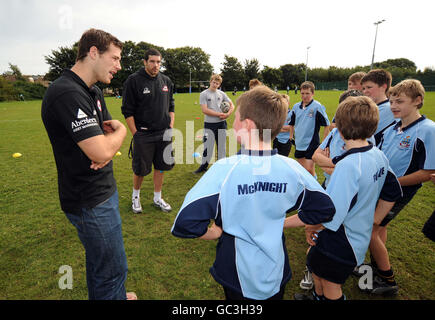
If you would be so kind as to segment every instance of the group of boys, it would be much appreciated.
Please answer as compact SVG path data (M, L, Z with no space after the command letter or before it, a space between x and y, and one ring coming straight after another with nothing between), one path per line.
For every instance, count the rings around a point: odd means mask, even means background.
M363 263L366 251L370 248L372 267L376 269L376 283L396 286L385 246L387 224L410 200L435 167L435 124L418 113L424 98L424 89L417 80L405 80L390 91L391 111L387 97L391 79L385 71L373 70L362 78L362 91L367 97L354 95L341 100L335 118L336 128L329 133L329 122L324 106L314 100L314 84L306 82L301 85L302 100L290 110L288 96L282 95L257 82L238 98L233 129L242 148L237 155L225 159L225 146L218 132L226 132L226 119L236 109L227 95L218 89L223 79L219 76L212 76L209 88L200 94L200 103L205 119L203 164L195 173L205 173L187 195L176 217L171 231L175 236L188 238L219 239L215 262L210 270L216 281L222 285L227 299L282 299L286 283L292 278L283 229L304 226L308 244L307 267L314 281L313 299L344 299L341 286L354 269ZM126 293L127 264L122 234L117 191L111 160L126 137L126 127L117 120L112 120L96 82L109 83L120 68L122 43L112 35L101 30L90 29L80 38L76 63L48 88L42 104L41 115L52 146L58 172L59 195L62 209L76 229L86 252L86 268L89 299L138 299L134 293ZM151 48L146 54L143 68L129 77L124 85L122 112L132 134L133 172L132 210L137 213L142 211L139 194L143 178L154 169L154 205L166 212L173 208L161 198L164 171L170 170L174 164L172 154L164 153L171 143L170 131L174 124L174 104L171 80L160 73L161 53ZM323 189L315 178L314 165L318 156L324 163L317 162L330 177ZM218 145L219 160L208 169L215 140ZM325 126L326 145L319 145L319 126ZM294 136L296 162L288 157ZM225 100L231 106L225 113L217 107ZM388 111L401 120L394 123ZM289 217L285 214L295 210L299 212ZM379 149L372 144L373 135Z
M314 99L314 83L306 82L301 85L301 101L288 110L289 102L285 97L258 83L238 98L233 129L242 148L237 155L218 160L188 193L172 227L172 232L176 237L211 239L219 239L215 261L210 271L215 280L222 285L227 299L282 299L285 286L291 276L283 229L305 226L306 240L310 246L307 255L307 269L300 286L305 289L314 287L312 294L296 294L294 299L323 300L345 299L341 287L350 275L362 276L366 251L370 252L371 261L367 264L373 271L372 285L363 290L371 293L385 295L396 294L398 290L385 245L387 238L386 226L412 198L424 181L428 181L435 172L435 123L419 113L423 103L425 91L419 80L405 80L390 89L392 78L388 70L376 69L366 73L355 73L349 79L348 90L340 96L338 109L331 125L324 107ZM280 154L279 133L285 132L284 144L294 138L296 162L288 157L289 149ZM314 162L324 171L326 178L321 188L317 182L314 169ZM319 140L319 126L325 126L323 144ZM297 214L285 217L292 210L298 210ZM266 173L258 168L270 168ZM272 134L264 134L268 128Z

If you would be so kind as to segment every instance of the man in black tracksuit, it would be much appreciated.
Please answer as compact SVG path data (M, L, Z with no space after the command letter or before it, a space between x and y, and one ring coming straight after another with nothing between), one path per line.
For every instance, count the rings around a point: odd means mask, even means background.
M132 209L134 213L142 212L140 200L140 189L143 181L143 177L149 174L154 164L153 180L154 184L154 205L166 212L171 211L171 206L162 199L161 195L164 171L171 170L174 165L174 160L172 156L171 132L174 122L174 112L173 83L168 77L160 73L161 53L155 49L149 49L145 54L144 67L128 77L124 84L122 111L128 126L133 135L133 159L132 163L133 175Z

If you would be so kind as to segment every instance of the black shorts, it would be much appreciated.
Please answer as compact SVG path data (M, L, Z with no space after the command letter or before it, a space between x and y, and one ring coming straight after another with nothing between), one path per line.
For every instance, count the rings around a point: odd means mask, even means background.
M339 284L344 284L347 278L352 274L353 270L356 266L356 264L352 266L344 264L334 260L320 252L315 246L310 248L307 257L307 266L310 272L314 273L317 276L328 281Z
M132 161L132 168L135 175L140 176L145 176L151 173L153 164L155 170L166 171L171 170L175 163L172 145L172 141L164 141L162 137L152 137L139 131L133 136Z
M295 150L295 151L294 155L296 159L302 158L311 159L314 153L317 148L317 147L315 148L310 148L304 151Z
M398 199L395 203L393 207L390 211L381 222L379 225L383 227L385 226L395 218L398 214L412 199L416 192L415 192L408 194L404 194L402 198Z
M278 150L278 154L283 156L288 157L290 153L292 144L290 140L286 143L280 143L276 137L273 141L273 148Z

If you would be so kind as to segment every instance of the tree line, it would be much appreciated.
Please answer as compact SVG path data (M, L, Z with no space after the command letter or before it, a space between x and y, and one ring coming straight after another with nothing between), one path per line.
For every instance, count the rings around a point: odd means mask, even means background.
M304 81L306 72L308 80L315 82L317 88L323 88L318 84L332 84L326 89L345 89L348 77L353 73L359 71L369 72L371 66L357 66L350 68L341 68L334 66L327 68L306 68L305 63L293 64L285 64L276 68L265 65L261 67L260 61L254 58L240 61L235 57L225 54L220 73L223 78L222 88L226 91L241 90L248 88L249 79L257 78L270 87L282 90L293 89ZM146 42L140 42L126 41L123 48L121 64L123 68L114 77L110 85L98 84L103 88L110 88L122 94L123 83L128 76L142 67L145 51L150 48L157 48L162 54L162 72L170 77L174 84L176 92L187 92L191 84L195 92L202 89L200 81L208 81L214 69L209 60L211 56L198 47L192 47L188 46L168 49ZM398 58L375 63L373 68L383 68L391 72L393 77L393 84L406 78L417 78L427 87L431 87L435 91L435 68L426 68L422 71L418 70L414 62L405 58ZM49 70L43 79L53 81L58 78L64 69L70 68L74 65L79 44L75 42L72 46L60 47L44 57L46 62L49 66ZM5 90L13 92L12 96L16 95L18 89L12 90L5 79L5 73L0 78L0 102ZM11 69L12 73L18 71Z

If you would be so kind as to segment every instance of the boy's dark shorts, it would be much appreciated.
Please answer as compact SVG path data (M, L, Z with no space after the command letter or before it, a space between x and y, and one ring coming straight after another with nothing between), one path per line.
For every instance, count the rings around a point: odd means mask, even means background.
M145 176L151 173L153 164L155 170L168 171L172 169L175 163L172 145L172 141L164 141L162 137L154 139L142 134L141 132L137 132L133 137L132 162L132 168L135 175L140 176Z
M402 198L398 199L395 203L393 207L390 211L381 222L379 225L380 226L384 227L395 218L398 214L412 199L416 192L415 192L408 194L404 194Z
M343 264L332 259L322 253L314 246L310 248L307 257L307 266L310 272L314 273L317 276L328 281L339 284L344 284L347 278L352 274L353 270L356 266L356 264L352 266Z
M317 148L317 147L315 148L308 148L307 150L303 151L295 150L295 151L294 155L296 159L302 158L311 159L314 153Z

